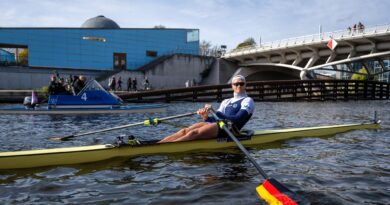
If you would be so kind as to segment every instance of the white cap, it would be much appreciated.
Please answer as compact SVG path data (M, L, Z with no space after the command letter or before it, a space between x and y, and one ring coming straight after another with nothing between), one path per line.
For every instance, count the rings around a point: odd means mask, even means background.
M245 77L241 75L235 75L234 77L233 75L232 82L233 84L233 80L234 81L238 79L242 81L242 82L246 82Z

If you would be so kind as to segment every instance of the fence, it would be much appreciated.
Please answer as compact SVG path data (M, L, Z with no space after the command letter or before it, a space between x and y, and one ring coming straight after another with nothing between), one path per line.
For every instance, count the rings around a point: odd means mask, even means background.
M315 101L338 100L389 100L389 92L390 84L385 82L369 81L343 80L289 80L287 81L255 81L247 83L247 93L256 101ZM232 97L233 92L230 85L226 84L224 85L198 86L194 87L173 89L156 90L140 92L124 93L117 93L121 98L128 102L160 102L183 101L201 102L206 101L222 101L223 99Z

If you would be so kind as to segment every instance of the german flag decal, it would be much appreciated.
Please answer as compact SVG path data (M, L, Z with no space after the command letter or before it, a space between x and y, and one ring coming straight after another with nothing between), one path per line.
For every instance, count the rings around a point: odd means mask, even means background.
M294 193L274 179L270 178L272 179L266 179L264 183L256 188L257 191L261 198L263 198L268 204L273 205L298 205L298 203L291 199L289 195L294 195Z

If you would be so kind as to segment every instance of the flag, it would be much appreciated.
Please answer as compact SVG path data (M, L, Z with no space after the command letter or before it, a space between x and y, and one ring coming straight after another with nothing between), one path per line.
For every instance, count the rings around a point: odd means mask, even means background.
M273 205L293 205L304 204L308 204L310 203L303 199L298 199L298 198L294 193L274 179L270 178L272 179L266 179L264 183L256 188L257 191L261 198L263 198L268 204Z
M337 40L336 42L333 38L330 38L327 44L328 47L332 50L334 50L336 47L338 43L337 44Z
M38 97L36 93L34 92L36 91L32 91L31 104L33 105L38 103Z

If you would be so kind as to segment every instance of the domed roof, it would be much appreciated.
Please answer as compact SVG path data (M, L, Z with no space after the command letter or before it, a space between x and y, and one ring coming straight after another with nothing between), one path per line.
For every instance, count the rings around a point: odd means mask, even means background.
M120 28L118 24L114 21L102 15L101 15L94 17L87 20L81 25L81 28L90 28L107 29L118 29Z

